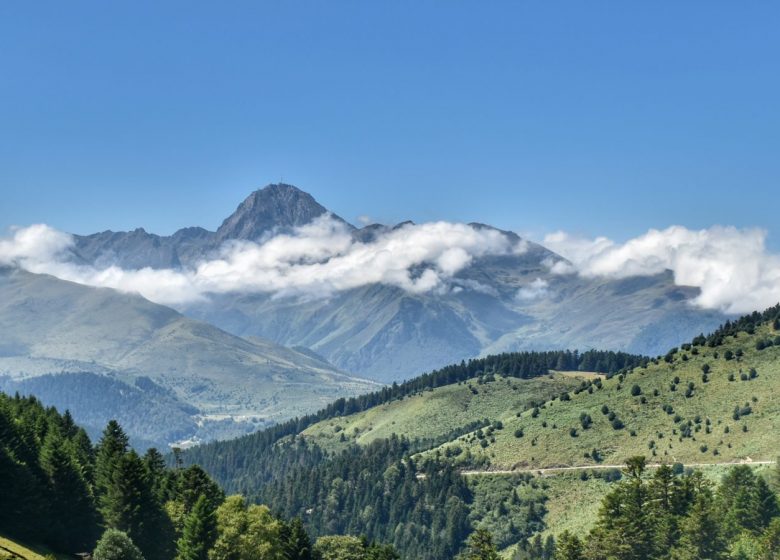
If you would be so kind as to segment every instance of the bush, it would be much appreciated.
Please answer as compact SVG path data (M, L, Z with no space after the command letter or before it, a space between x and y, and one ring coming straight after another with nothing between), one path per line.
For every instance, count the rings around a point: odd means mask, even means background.
M634 384L631 389L631 395L634 396L639 396L642 392L641 388L638 384Z
M577 429L573 427L571 427L569 431L569 435L572 437L576 437L578 436L577 431Z
M107 529L98 542L92 556L93 560L143 560L142 553L127 535L123 532L113 529Z
M611 424L613 428L613 429L618 430L624 428L624 423L618 418L616 418L612 420Z
M522 438L524 434L523 429L521 428L519 428L515 430L514 435L517 438Z

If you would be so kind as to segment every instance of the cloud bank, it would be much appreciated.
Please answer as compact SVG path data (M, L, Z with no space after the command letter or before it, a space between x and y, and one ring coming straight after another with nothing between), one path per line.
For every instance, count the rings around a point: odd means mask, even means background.
M550 266L553 273L578 273L582 276L620 278L638 275L651 275L671 269L676 284L701 288L701 293L692 303L703 308L720 310L727 313L743 313L766 308L780 301L780 255L769 253L766 248L766 231L759 229L742 229L718 226L701 230L692 230L679 226L673 226L663 230L653 230L621 244L603 237L588 239L572 236L564 232L558 232L545 236L544 245L567 258L573 264L561 263Z
M127 270L116 266L101 267L73 262L73 237L43 224L14 230L9 238L0 239L0 265L13 266L87 285L137 293L153 301L174 306L205 300L209 294L233 292L272 294L276 296L326 297L334 293L371 284L392 285L413 293L460 291L450 280L476 258L489 255L521 254L528 244L514 241L496 230L446 222L407 225L381 233L371 242L356 241L345 225L325 215L310 224L259 242L231 241L191 268ZM765 230L718 227L696 230L675 226L662 230L653 230L621 244L604 237L589 239L558 232L545 236L544 245L568 259L547 262L551 273L613 278L657 274L671 269L676 284L701 288L700 294L693 302L698 307L742 314L780 302L780 256L767 251ZM517 291L517 301L529 301L547 296L549 281L539 278ZM488 290L490 286L470 286L459 280L459 284L475 290Z
M0 265L17 266L31 272L50 274L59 278L92 286L113 288L124 292L136 292L153 301L166 304L184 304L202 300L211 293L246 292L321 297L340 291L376 283L396 286L412 293L448 290L448 280L480 256L519 253L525 250L525 243L517 243L499 231L446 222L407 225L385 232L368 244L355 240L346 226L326 215L288 234L277 235L261 242L233 241L226 243L214 255L191 268L126 270L116 266L101 268L73 263L73 237L42 224L15 230L10 238L0 241Z

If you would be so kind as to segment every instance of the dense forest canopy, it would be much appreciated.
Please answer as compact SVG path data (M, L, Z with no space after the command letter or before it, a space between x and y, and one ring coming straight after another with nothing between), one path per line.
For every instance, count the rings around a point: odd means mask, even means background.
M346 536L333 536L322 542L313 542L299 520L285 521L273 515L267 507L248 503L241 495L226 496L220 487L198 466L168 468L161 453L151 447L142 457L129 447L128 438L119 424L112 421L107 425L97 446L93 446L84 430L75 425L69 413L59 414L55 408L45 408L33 397L8 396L0 392L0 534L42 545L63 553L93 552L94 560L261 560L332 560L345 557L341 553L348 549L355 560L391 560L398 557L392 547Z

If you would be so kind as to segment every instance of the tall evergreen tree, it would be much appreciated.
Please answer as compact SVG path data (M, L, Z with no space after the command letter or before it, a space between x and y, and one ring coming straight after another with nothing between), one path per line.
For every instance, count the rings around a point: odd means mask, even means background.
M723 530L715 506L712 494L708 487L699 492L689 512L688 516L681 521L681 533L678 546L673 550L673 559L678 560L717 560L722 557L725 551L726 541L723 536Z
M500 560L500 556L495 548L491 534L486 529L477 529L470 537L466 553L463 557L466 560Z
M583 549L583 545L580 539L576 536L565 530L561 535L558 536L554 557L555 560L584 560Z
M70 551L82 551L91 549L97 536L97 514L90 490L65 440L55 431L50 431L44 442L41 453L41 464L48 476L52 496L50 504L51 518L51 528L55 545Z
M208 553L216 539L216 519L214 511L210 509L210 504L203 494L196 502L190 513L186 517L181 538L177 541L177 551L176 560L208 560Z
M117 421L111 420L107 425L97 446L95 461L95 488L98 499L99 510L109 527L113 526L110 520L114 514L110 511L112 505L108 496L109 490L113 483L117 469L122 458L128 450L129 439Z
M296 517L291 522L283 524L280 530L280 536L282 555L283 560L312 560L312 548L313 544L300 519Z

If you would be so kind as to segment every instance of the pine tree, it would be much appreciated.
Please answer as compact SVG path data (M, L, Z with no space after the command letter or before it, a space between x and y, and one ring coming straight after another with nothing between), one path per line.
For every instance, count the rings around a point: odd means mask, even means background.
M124 531L137 545L147 558L154 560L167 557L169 545L172 536L172 528L167 517L153 495L143 462L133 449L123 455L114 468L113 475L102 501L104 519L107 526Z
M171 497L172 491L172 477L171 473L166 467L165 459L159 451L155 448L149 448L143 456L143 460L153 493L158 502L163 504Z
M625 471L628 479L620 484L604 498L597 523L589 546L603 551L606 557L619 558L623 560L644 560L651 557L654 549L654 521L650 513L648 502L649 493L642 479L645 467L645 457L634 457L628 459Z
M216 539L216 520L214 511L209 509L209 503L206 497L202 495L196 502L190 513L186 518L181 538L177 542L177 551L176 560L208 560L208 553Z
M283 560L312 560L312 542L304 528L300 518L295 518L290 523L282 525L280 535L282 554Z
M722 556L725 550L725 540L723 536L723 531L710 490L706 488L699 493L687 516L681 523L681 534L678 545L674 550L673 557L677 560L698 560L703 559L716 560Z
M465 560L500 560L500 557L494 545L491 534L486 529L477 529L470 537L467 551L464 557Z
M112 521L109 521L113 514L110 510L112 506L109 502L108 493L114 479L120 461L127 451L129 443L128 438L116 420L111 420L107 425L98 444L95 460L95 488L98 499L99 509L108 526L112 527Z
M584 560L582 541L577 536L572 534L565 530L561 535L558 536L554 557L555 560Z
M48 476L53 498L50 503L54 544L70 551L82 551L91 548L97 535L97 514L89 488L81 473L80 468L69 451L67 443L56 431L50 431L44 442L41 453L41 465Z

